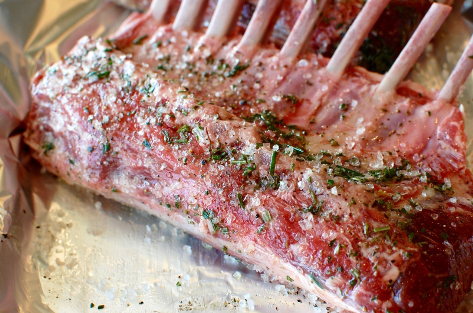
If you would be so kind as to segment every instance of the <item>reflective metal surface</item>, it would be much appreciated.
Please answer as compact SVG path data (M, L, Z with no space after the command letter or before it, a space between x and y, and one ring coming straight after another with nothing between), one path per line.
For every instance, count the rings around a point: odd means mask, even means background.
M299 290L269 282L270 278L208 246L154 217L97 196L83 189L67 185L57 178L43 171L27 154L21 141L22 121L28 112L29 100L29 80L39 68L60 58L84 35L99 36L110 33L131 13L112 4L94 0L0 0L0 234L0 291L0 312L85 312L103 307L104 312L174 312L192 310L206 312L252 309L261 312L308 312L326 312L324 304L311 295ZM433 88L441 88L470 36L471 28L460 16L461 3L457 2L455 9L425 55L421 58L410 78ZM470 157L473 150L473 81L471 77L460 98L466 112ZM473 306L467 300L461 308L460 312L473 312Z

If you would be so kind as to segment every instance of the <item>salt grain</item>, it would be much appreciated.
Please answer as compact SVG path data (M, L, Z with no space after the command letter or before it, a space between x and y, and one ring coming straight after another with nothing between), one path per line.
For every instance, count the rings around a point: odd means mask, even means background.
M308 61L305 59L301 59L297 64L298 67L306 67L308 65Z
M232 276L236 279L239 280L240 280L242 276L241 272L237 271L235 272L234 272Z
M191 254L192 254L192 248L188 245L184 245L183 248L186 253Z
M338 195L338 192L337 187L333 187L331 190L331 193L334 195Z

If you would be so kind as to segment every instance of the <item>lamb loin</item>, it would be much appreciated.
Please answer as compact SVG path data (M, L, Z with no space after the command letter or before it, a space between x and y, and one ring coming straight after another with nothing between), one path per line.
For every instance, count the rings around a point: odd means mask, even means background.
M353 62L371 71L385 73L390 67L424 15L428 10L433 1L429 0L393 0L367 38ZM331 56L366 1L360 0L329 0L317 29L313 33L311 38L307 45L308 51L322 54L327 57ZM279 17L274 21L275 25L270 35L270 41L281 47L292 29L304 6L305 0L282 1ZM238 27L234 30L236 34L243 34L256 7L258 0L243 1L242 13L238 21ZM151 4L151 0L113 0L116 2L129 8L145 11ZM217 0L209 0L209 4L202 17L206 26L215 10ZM170 16L174 16L181 1L174 1ZM450 5L454 0L438 1Z
M398 64L412 64L413 52L421 50L437 27L430 22L441 23L449 10L441 5L434 5L391 71L384 76L356 67L344 67L353 56L349 52L341 58L336 51L333 60L309 53L301 55L288 47L280 49L253 41L266 30L258 12L267 11L269 2L262 3L250 24L251 38L208 36L226 27L210 27L205 34L184 29L192 27L191 16L178 17L173 25L160 26L156 11L134 15L109 39L82 38L69 55L39 72L32 81L32 105L24 138L36 159L47 169L65 180L156 215L206 242L323 298L331 305L354 312L453 312L470 289L473 278L473 233L472 174L466 167L466 142L462 111L454 99L459 87L473 65L473 40L469 45L446 87L439 93L410 82L401 82L405 75ZM374 24L382 0L369 0L359 20ZM351 44L350 30L340 45L342 51L356 51ZM308 0L308 12L317 6Z

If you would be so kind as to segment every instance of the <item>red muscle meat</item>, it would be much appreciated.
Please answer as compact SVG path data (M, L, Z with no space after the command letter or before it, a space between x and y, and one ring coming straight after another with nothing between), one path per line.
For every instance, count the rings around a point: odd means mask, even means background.
M226 42L203 37L200 32L174 31L170 25L158 27L145 15L132 21L133 25L109 40L83 38L67 56L39 72L32 81L32 107L28 118L25 139L36 159L47 169L65 180L156 215L210 244L322 297L331 305L355 312L453 312L470 289L473 278L473 231L472 176L466 165L463 114L456 104L436 99L436 93L411 82L403 82L396 92L382 95L375 92L382 76L351 66L335 84L325 69L329 59L309 53L302 55L293 63L282 57L274 46L262 46L252 53L235 50L239 36Z

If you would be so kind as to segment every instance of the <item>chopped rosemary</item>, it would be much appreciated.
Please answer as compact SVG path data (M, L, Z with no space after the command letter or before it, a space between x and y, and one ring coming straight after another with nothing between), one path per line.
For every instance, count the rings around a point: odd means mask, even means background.
M105 142L107 143L103 144L103 148L102 150L103 154L107 153L110 149L110 144L109 142Z
M277 151L273 151L270 165L270 175L273 176L274 176L274 174L276 163Z
M237 193L237 197L239 202L240 207L243 209L245 209L244 203L243 201L243 197L241 193Z
M309 275L315 284L323 290L324 288L322 284L318 281L312 273L309 273Z
M391 229L389 226L384 227L378 228L373 229L374 232L380 232L387 231Z
M143 40L147 38L149 36L147 35L146 34L134 40L133 43L134 45L138 45L142 44Z
M267 210L265 210L262 214L263 221L266 223L270 222L272 219L271 213Z
M55 149L55 145L54 144L50 142L47 142L43 144L42 147L44 155L47 155L47 151L48 152L51 150Z
M253 164L249 166L244 169L243 176L247 176L253 171L256 169L256 165L254 164Z
M142 144L144 145L142 146L144 146L150 150L152 150L152 148L148 140L146 139L145 139Z

